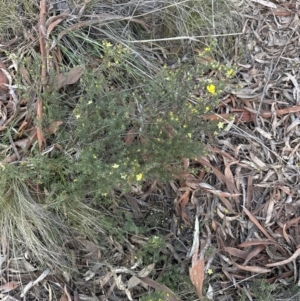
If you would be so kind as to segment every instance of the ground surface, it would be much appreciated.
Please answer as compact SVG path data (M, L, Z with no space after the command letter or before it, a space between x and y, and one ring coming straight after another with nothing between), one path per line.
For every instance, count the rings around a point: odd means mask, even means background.
M63 242L71 251L75 271L65 273L36 266L35 260L24 250L14 257L3 251L6 243L2 238L2 272L1 299L6 300L21 300L26 293L26 300L183 300L197 300L197 295L213 300L298 300L300 280L300 233L298 224L300 220L299 183L300 159L300 131L299 42L299 1L288 1L280 4L266 1L250 1L247 5L235 3L244 25L236 37L234 57L227 59L237 67L236 75L222 96L216 109L208 118L220 118L224 126L208 145L208 155L184 162L192 170L181 179L164 184L157 182L146 182L132 193L116 192L114 202L103 208L109 217L117 218L114 224L115 229L124 228L126 233L122 238L112 234L108 235L110 245L78 235L72 240Z

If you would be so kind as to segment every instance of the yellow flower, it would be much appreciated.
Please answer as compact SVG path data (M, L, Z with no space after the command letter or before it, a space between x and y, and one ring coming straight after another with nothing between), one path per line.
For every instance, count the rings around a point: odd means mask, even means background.
M191 135L193 134L189 133L186 135L190 138L193 136Z
M92 103L91 99L89 102L88 100L88 105L92 104Z
M127 177L127 175L123 173L121 173L121 177L122 179L126 179Z
M103 40L103 45L109 48L110 47L112 47L112 44L110 42L104 41Z
M229 69L226 74L228 76L226 77L230 77L234 74L234 70L233 69Z
M204 52L210 52L211 50L211 48L210 47L206 47L204 50L206 51Z
M224 126L224 124L220 121L217 126L218 126L219 129L222 129Z
M213 274L213 270L212 269L208 269L207 272L207 274L212 275Z
M80 114L76 114L78 115L75 115L76 119L78 119L82 116Z
M136 175L136 179L137 181L141 181L143 177L143 175L144 174L140 173Z
M206 105L205 110L207 113L210 109L210 107L208 106L207 107Z
M216 94L216 88L214 84L211 84L206 87L208 92L212 94L212 95Z
M112 167L116 169L120 166L118 164L114 164Z

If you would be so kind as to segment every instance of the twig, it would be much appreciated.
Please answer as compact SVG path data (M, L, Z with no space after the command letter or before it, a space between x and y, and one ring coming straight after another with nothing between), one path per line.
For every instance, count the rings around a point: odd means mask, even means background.
M220 34L210 35L192 36L184 36L165 38L156 39L142 40L133 40L135 41L126 40L127 43L144 43L153 42L166 41L185 40L196 41L200 41L201 38L208 37L221 37L230 36L243 35L243 32L235 32L237 33ZM125 41L124 39L123 41Z
M11 135L10 131L9 130L7 131L9 140L16 156L17 156L17 159L20 160L20 155L16 147Z
M39 38L41 55L42 59L41 82L40 93L44 92L44 87L46 83L47 78L47 54L45 36L46 38L46 0L41 0L40 3L40 9L39 32ZM37 117L39 120L40 124L37 125L37 137L40 151L42 150L42 146L44 141L44 138L42 130L43 106L42 99L39 97L37 101Z
M47 54L45 36L46 38L46 0L41 0L40 3L40 11L39 30L39 38L40 48L42 60L42 69L41 74L42 78L42 85L46 85L47 67Z

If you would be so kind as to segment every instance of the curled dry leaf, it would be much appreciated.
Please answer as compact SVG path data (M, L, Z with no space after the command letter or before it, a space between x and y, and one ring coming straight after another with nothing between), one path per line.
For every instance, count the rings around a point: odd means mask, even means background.
M66 285L65 284L63 293L60 299L60 301L72 301L71 295L70 294L67 289Z
M193 261L192 266L189 271L190 277L192 283L195 287L198 295L201 300L203 297L202 289L203 289L204 274L205 268L205 263L204 256L201 256L200 259Z
M271 199L268 204L267 214L265 222L266 227L270 222L273 215L273 211L275 203L276 202L272 199Z
M256 273L270 273L271 271L271 269L268 269L257 266L246 266L240 265L236 263L233 261L232 260L233 265L234 265L240 269L242 270L251 272Z
M59 14L61 15L51 17L46 23L47 30L47 34L46 35L48 39L50 35L50 34L55 27L69 16L66 14Z
M20 284L20 283L15 281L11 281L5 284L0 286L0 292L5 293L7 293L13 290L19 286Z
M57 76L56 83L53 88L56 90L58 90L67 85L70 85L76 83L80 78L82 74L84 69L83 66L76 66L68 72L64 73L59 73Z
M292 15L292 12L290 11L278 9L273 11L274 15L281 17L288 17Z
M86 252L89 252L83 257L88 258L94 260L99 260L101 257L101 251L98 245L93 242L89 240L83 239L78 239L78 240L82 245L84 248Z
M256 131L259 133L265 138L269 140L271 140L273 138L271 133L269 133L258 127L256 127L255 130Z
M30 138L23 138L25 139L21 139L19 140L14 142L15 145L19 147L25 149L23 148L27 148L26 147L30 141Z
M127 287L129 290L139 285L141 281L138 277L134 276L133 276L128 280Z
M260 4L267 7L271 8L275 8L275 9L277 8L276 4L273 3L269 1L261 0L252 0L252 1Z
M185 223L188 224L190 223L189 220L188 216L184 210L190 198L190 189L189 189L185 191L183 195L182 194L176 202L176 210L178 213L179 215L179 212L181 216Z
M124 141L126 145L130 145L133 142L137 135L138 131L134 128L131 129L125 134Z
M234 177L230 167L232 167L230 166L239 162L235 161L234 162L228 163L227 162L225 167L224 174L224 175L232 185L228 186L227 187L230 193L234 194L237 190L233 189L236 188L234 182ZM223 157L224 163L227 161L226 157Z
M268 267L274 267L287 264L288 263L296 259L300 254L300 248L298 248L293 255L289 258L285 260L279 262L268 264L265 265Z
M50 269L48 267L36 280L32 281L31 281L24 287L22 292L20 296L22 298L24 298L28 291L33 287L40 282L50 273Z
M5 91L5 92L9 90L8 89L6 85L7 83L8 85L9 81L5 73L6 69L6 68L3 62L1 60L0 63L0 90Z
M259 167L257 168L264 170L268 170L268 168L265 163L256 156L252 153L254 152L250 152L250 156L253 163L257 166Z
M74 301L80 301L79 293L78 293L76 289L74 292Z
M221 191L216 189L210 185L206 183L200 183L199 182L198 187L204 189L213 194L218 196L223 203L226 207L231 213L236 214L236 213L232 207L231 203L225 198L228 197L232 197L240 195L241 194L229 194L231 193Z
M213 300L214 295L214 291L213 287L209 284L209 287L207 291L206 296L209 300Z
M99 282L100 287L103 288L113 276L113 272L107 272L106 274L100 277ZM85 279L87 281L91 279Z
M257 246L250 252L245 260L246 261L242 264L245 265L254 257L258 255L261 251L265 249L265 246L263 245L259 245Z
M248 252L231 247L225 247L223 248L225 252L229 253L229 254L234 256L237 257L241 258L246 259L248 255Z
M155 266L155 264L153 263L144 268L138 273L138 277L147 277L153 270Z
M297 224L298 224L299 220L300 222L300 217L295 217L297 218L294 218L290 220L286 223L286 230L290 228L292 225Z
M202 119L206 120L217 121L221 119L219 118L222 118L222 122L226 124L226 123L229 124L232 122L231 117L232 119L232 115L234 115L234 120L233 120L235 124L242 122L244 123L246 122L250 122L251 120L250 114L247 110L243 109L236 109L234 113L233 111L233 114L214 114L206 115L202 116Z
M283 235L288 244L291 245L291 240L289 236L286 231L286 225L285 223L282 229L283 231Z
M226 185L229 191L231 192L239 195L239 192L237 188L236 188L234 183L229 180L231 179L229 179L225 176L216 168L209 162L206 160L202 158L198 158L200 159L195 160L199 162L203 165L211 168L218 179L223 182L227 184Z
M192 283L196 289L198 295L201 300L203 297L203 284L205 273L205 261L203 252L201 252L200 257L201 258L198 258L199 246L199 221L197 216L196 215L195 226L193 244L191 251L192 257L192 265L189 269L190 278Z
M219 208L217 208L216 211L217 211L217 215L222 219L227 221L228 222L233 221L239 218L239 215L235 216L227 216L221 212Z
M246 214L247 214L249 218L261 231L268 239L273 240L273 239L269 233L262 227L258 221L247 208L244 207L244 210Z
M217 224L215 220L213 219L211 223L212 228L215 232L217 229Z
M258 245L268 245L277 244L277 243L271 240L250 240L252 241L247 241L240 244L237 246L242 248L246 247Z
M63 121L53 121L47 128L45 131L48 135L52 135L56 133L59 127L59 126L63 124Z
M283 272L285 273L275 275L275 276L270 278L266 281L268 281L268 283L273 283L279 279L286 279L292 276L294 272L293 271L289 271L287 272Z
M217 121L221 118L223 123L227 123L229 124L232 117L233 116L235 117L234 122L235 124L251 122L253 121L251 117L251 113L258 115L264 118L270 118L275 114L270 111L263 110L259 112L253 109L247 108L243 108L245 109L231 109L232 114L214 114L206 115L202 116L202 119L206 120ZM300 105L295 105L297 106L292 106L281 109L276 109L275 112L277 116L278 116L299 112L300 110ZM267 133L267 137L264 137L268 139L273 135L268 134L268 133L264 131L265 135Z
M127 287L124 283L122 279L122 275L117 276L117 275L115 272L113 275L115 282L116 285L118 289L124 291L128 299L128 300L132 301L133 299L131 295L131 293Z

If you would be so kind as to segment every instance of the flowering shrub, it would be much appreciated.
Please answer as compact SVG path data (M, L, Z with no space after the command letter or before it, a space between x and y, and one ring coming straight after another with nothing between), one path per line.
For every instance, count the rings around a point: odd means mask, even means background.
M86 70L74 94L73 110L70 118L68 131L69 135L68 142L65 147L69 146L72 140L72 148L75 154L67 169L72 180L71 191L81 190L84 186L86 191L92 191L99 195L106 196L112 188L130 189L131 185L137 185L145 180L152 179L164 181L178 175L182 167L182 159L201 156L205 151L203 140L204 135L215 132L219 125L202 120L201 116L212 111L223 90L224 82L219 80L205 79L205 74L209 71L222 72L226 77L226 72L233 73L229 70L215 62L208 64L183 65L177 69L162 68L155 76L151 77L137 72L132 66L129 50L118 44L114 45L107 41L103 41L102 48L101 63L97 69ZM212 49L205 49L206 54ZM64 145L64 140L58 142Z
M104 198L114 189L127 190L148 180L166 181L182 174L182 159L198 157L205 153L204 140L223 126L222 122L213 123L201 118L205 114L211 114L223 91L228 77L234 75L234 69L222 65L214 61L182 65L177 70L164 67L153 76L143 72L135 65L133 57L128 49L119 44L114 45L110 42L104 40L101 45L100 60L97 68L86 68L79 82L71 89L52 92L44 103L44 124L50 124L58 118L64 119L64 123L55 134L54 141L64 152L57 152L54 158L39 154L29 159L32 172L39 183L44 185L47 192L54 188L57 200L63 194L62 198L75 196L79 199L89 197L93 199ZM205 48L204 53L209 54L212 48ZM61 100L66 97L67 102ZM50 177L47 170L51 170Z

